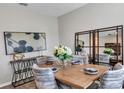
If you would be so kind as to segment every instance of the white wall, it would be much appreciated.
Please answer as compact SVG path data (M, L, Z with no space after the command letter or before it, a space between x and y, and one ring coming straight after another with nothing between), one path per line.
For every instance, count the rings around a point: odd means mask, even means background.
M124 25L124 4L89 4L85 5L85 6L78 9L72 12L65 15L59 17L59 34L60 44L62 44L66 45L70 47L74 50L74 33L77 32L90 30L94 29L107 27L111 26L120 25Z
M0 4L0 84L11 81L12 73L12 69L10 64L9 61L12 60L12 56L6 55L5 54L5 50L4 39L3 32L6 31L25 32L45 32L46 34L47 49L44 53L44 54L51 55L53 53L53 49L55 45L58 45L58 28L57 19L53 17L43 16L24 8L25 7L20 6L16 6L9 4L11 5ZM29 53L25 53L26 57L30 57L39 55L39 53L37 52L31 52Z

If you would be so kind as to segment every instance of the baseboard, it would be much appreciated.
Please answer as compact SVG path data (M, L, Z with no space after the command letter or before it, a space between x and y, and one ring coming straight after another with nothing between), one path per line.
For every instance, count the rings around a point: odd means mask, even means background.
M11 84L11 81L7 82L0 84L0 88Z

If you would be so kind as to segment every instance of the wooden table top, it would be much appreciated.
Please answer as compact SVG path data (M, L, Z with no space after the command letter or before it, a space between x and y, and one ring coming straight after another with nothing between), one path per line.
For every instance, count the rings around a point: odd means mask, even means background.
M89 64L85 64L83 65L73 65L71 66L73 67L62 70L60 70L56 73L55 74L56 79L60 80L62 82L71 86L75 88L81 88L85 89L89 86L97 79L107 71L108 69L107 67L98 65ZM89 75L85 73L82 71L80 70L86 67L91 67L95 68L99 71L98 74L94 75Z
M103 66L99 65L88 64L85 64L81 65L73 65L70 67L65 68L64 70L62 69L55 73L55 78L62 82L75 88L86 89L88 87L96 80L108 70L108 67ZM94 75L90 75L85 73L82 71L80 70L87 67L91 67L95 68L99 71L98 74ZM52 67L49 65L40 65L40 67Z

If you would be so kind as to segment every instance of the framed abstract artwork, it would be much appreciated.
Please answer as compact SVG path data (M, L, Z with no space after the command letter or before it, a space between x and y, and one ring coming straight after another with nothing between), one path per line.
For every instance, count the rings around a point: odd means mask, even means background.
M33 52L46 50L46 35L45 33L33 32L4 32L4 36L5 44L6 55L16 54L18 53L22 53Z

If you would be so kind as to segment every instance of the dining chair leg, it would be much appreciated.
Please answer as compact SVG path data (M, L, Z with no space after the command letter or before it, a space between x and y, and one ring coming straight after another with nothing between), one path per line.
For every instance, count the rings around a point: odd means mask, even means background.
M36 83L35 81L35 89L38 89Z

